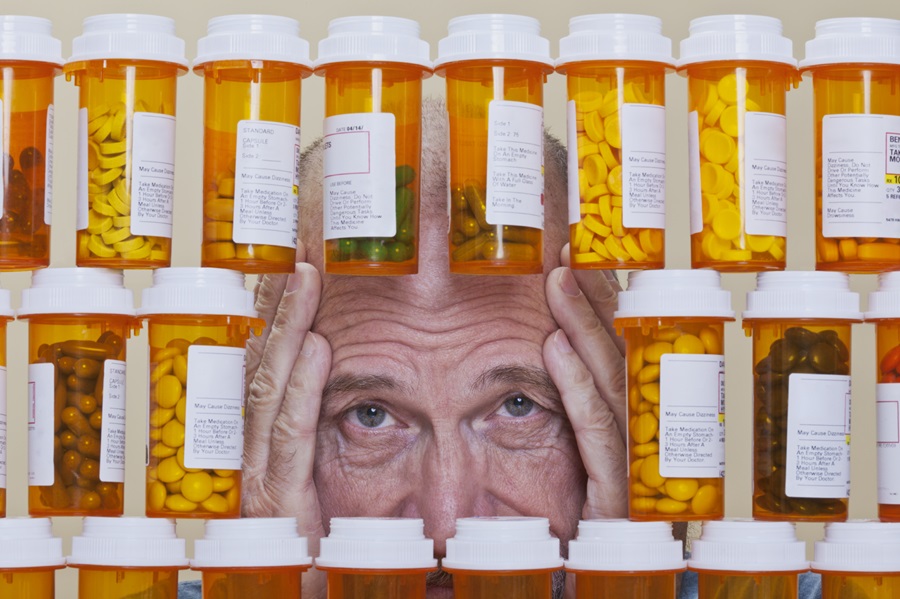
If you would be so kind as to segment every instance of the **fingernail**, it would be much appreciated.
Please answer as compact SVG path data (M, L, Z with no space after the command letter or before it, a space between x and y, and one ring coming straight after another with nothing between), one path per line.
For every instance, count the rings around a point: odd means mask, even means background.
M301 355L308 358L312 356L315 352L316 347L317 343L315 337L312 333L307 333L304 340L303 344L301 348Z
M565 294L571 297L576 297L580 295L581 291L572 273L571 269L567 268L563 268L558 278L558 285Z
M297 272L297 268L299 265L299 263L295 264L295 269L293 273L289 275L285 288L285 292L293 292L299 289L301 284L301 275Z
M555 334L554 341L557 347L562 353L566 354L571 353L573 349L566 335L562 329L559 329Z

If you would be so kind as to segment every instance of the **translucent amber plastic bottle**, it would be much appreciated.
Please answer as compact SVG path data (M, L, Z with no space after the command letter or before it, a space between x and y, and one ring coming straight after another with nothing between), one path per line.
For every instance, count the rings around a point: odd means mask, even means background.
M0 175L0 270L9 271L42 268L49 265L52 191L54 112L54 79L62 71L61 42L52 37L52 22L44 18L0 15L0 123L0 154L3 158Z
M33 273L31 288L24 290L18 317L29 321L28 369L29 433L28 451L29 475L29 513L33 516L123 515L125 467L126 339L141 326L135 317L132 292L124 287L122 272L104 269L54 268Z
M552 595L552 574L562 568L559 540L550 535L549 521L544 518L505 517L457 518L455 536L446 542L447 552L441 563L443 570L453 574L454 598L459 599L550 599Z
M568 110L570 262L573 268L588 269L640 268L663 268L665 264L664 245L665 213L665 76L674 66L670 40L661 34L662 22L657 17L623 14L577 16L569 21L569 36L560 40L560 56L556 63L556 71L567 75Z
M806 559L805 543L796 539L794 525L786 522L762 522L746 520L727 520L704 523L701 537L692 543L692 557L688 563L688 568L698 573L698 599L797 599L799 574L808 571L809 563Z
M865 521L852 521L844 523L834 523L826 525L824 539L815 543L815 554L811 570L822 574L822 599L893 599L900 596L900 524Z
M83 34L73 40L73 56L64 65L65 76L79 86L77 193L76 225L77 229L76 260L79 266L102 266L118 268L156 268L170 265L175 171L175 132L176 78L187 71L183 40L175 37L175 21L166 17L130 14L108 14L85 18Z
M0 521L0 597L12 599L55 599L55 571L66 567L62 551L62 540L53 536L50 520L45 518L12 518Z
M432 540L424 538L424 522L420 519L366 518L331 518L329 537L321 539L319 556L315 561L315 568L327 572L328 599L426 599L426 574L437 569Z
M835 18L816 22L816 37L806 43L806 57L800 64L801 71L811 76L813 84L816 181L816 269L850 272L879 272L898 269L900 265L900 208L895 198L900 190L900 117L900 20L872 18Z
M325 77L326 90L324 131L323 230L326 273L368 275L412 275L418 271L418 219L420 199L420 172L422 80L432 74L428 43L419 38L419 25L414 21L397 17L363 16L334 19L329 24L328 37L319 42L316 73Z
M720 15L691 20L689 37L682 41L678 72L688 78L690 193L692 267L697 268L709 267L725 272L748 272L784 269L787 237L786 210L786 92L799 83L791 40L782 36L782 23L776 18L747 15Z
M194 543L194 558L191 562L191 569L202 571L202 591L204 599L231 599L240 598L271 599L301 599L301 574L311 567L312 560L309 556L306 538L298 536L297 520L292 518L247 518L237 520L209 520L205 526L205 536Z
M6 458L8 450L6 441L7 421L7 391L6 387L7 345L7 323L13 319L14 313L11 307L9 290L0 289L0 518L5 517L6 513L6 489L7 483Z
M629 479L629 517L633 520L710 520L724 516L725 426L725 386L724 323L734 320L730 292L721 288L719 273L710 271L657 270L629 272L628 290L620 293L614 320L617 331L625 336L627 364Z
M575 575L575 599L676 599L676 576L685 571L682 542L673 538L671 524L662 522L633 522L625 520L592 520L579 522L577 538L569 543L566 571Z
M177 595L179 570L187 569L188 563L185 553L185 540L176 537L174 521L165 519L88 517L84 519L82 535L73 538L71 554L67 561L68 565L78 569L78 599L132 599L139 597L174 599Z
M241 474L243 447L245 346L250 333L260 334L264 323L257 317L252 293L244 288L244 274L231 270L204 268L166 268L153 272L153 286L144 290L139 315L147 320L149 332L149 417L147 446L146 515L152 517L208 518L237 518L240 514Z
M540 36L540 24L536 19L516 15L488 14L457 17L449 22L449 36L440 41L436 72L446 78L446 95L449 118L450 214L449 249L450 272L466 274L533 274L542 272L544 211L543 150L543 84L553 68L548 41Z
M743 325L746 335L753 337L754 466L753 518L764 520L815 521L821 522L846 520L850 485L850 370L851 324L861 320L858 294L850 291L848 276L840 273L791 271L758 274L756 290L748 293Z
M286 17L253 14L220 16L210 20L207 36L198 41L198 55L193 64L194 72L204 77L204 145L202 266L237 269L247 273L293 272L297 242L299 182L301 79L312 74L308 41L299 37L299 26L296 20Z

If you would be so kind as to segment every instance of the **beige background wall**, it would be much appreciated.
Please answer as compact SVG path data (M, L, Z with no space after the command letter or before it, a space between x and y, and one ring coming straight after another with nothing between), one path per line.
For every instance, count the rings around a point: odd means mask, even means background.
M71 40L80 33L83 17L106 12L144 12L175 17L178 35L187 41L187 58L192 59L210 16L254 11L298 18L303 36L311 42L314 57L317 42L326 35L328 21L334 17L375 13L408 17L420 21L423 38L432 43L432 57L451 17L476 12L517 12L539 18L555 57L559 39L567 34L568 18L590 12L634 12L662 17L665 34L672 39L677 53L678 41L686 36L691 17L732 12L770 15L782 18L786 35L794 41L795 57L803 57L804 42L813 36L815 20L840 16L900 17L894 3L881 0L819 0L738 2L721 0L577 2L573 0L520 3L492 0L412 3L407 0L304 2L280 0L233 1L165 0L117 2L110 0L33 0L28 3L5 3L4 8L53 19L55 35L62 40L64 57L71 52ZM180 79L177 109L177 170L173 265L199 266L202 147L202 79L190 74ZM727 515L744 517L750 514L751 468L751 422L750 341L744 337L738 322L727 325ZM789 205L789 269L811 269L814 264L813 233L813 152L810 83L806 81L788 97ZM853 494L850 513L853 518L876 517L874 421L874 328L870 325L856 326L853 337ZM60 77L56 85L56 150L52 266L74 266L76 88ZM689 268L686 136L686 83L676 75L668 77L668 176L667 265L671 268ZM26 365L26 323L17 321L9 327L9 515L26 515L27 466L25 405ZM143 457L146 375L146 337L140 336L129 341L128 417L126 515L143 515ZM321 133L324 93L323 80L313 77L303 83L302 140L304 147ZM545 119L550 131L565 138L565 81L556 74L546 84ZM732 292L735 311L743 310L746 292L754 285L753 275L726 275L723 282ZM18 306L20 289L29 285L29 273L0 275L0 285L13 290L14 306ZM75 574L70 570L59 574L59 598L75 597ZM55 532L67 538L81 530L78 519L57 519ZM128 272L125 281L137 293L150 282L149 272ZM874 276L854 276L852 286L863 295L874 287ZM181 521L178 532L190 538L203 532L200 522ZM436 78L426 82L427 94L443 94L443 80ZM808 524L799 528L806 539L818 538L822 528Z

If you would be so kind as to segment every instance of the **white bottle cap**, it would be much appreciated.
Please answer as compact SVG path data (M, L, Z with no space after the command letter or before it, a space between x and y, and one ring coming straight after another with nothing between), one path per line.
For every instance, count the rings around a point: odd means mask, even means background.
M658 317L670 316L687 317L715 317L733 320L734 314L731 305L731 292L721 288L721 276L716 270L697 270L659 270L633 271L629 273L627 291L620 292L618 296L618 308L613 318Z
M792 41L782 35L782 22L774 17L747 15L717 15L694 19L690 22L689 36L680 43L680 58L677 64L679 69L688 65L717 61L763 61L781 63L794 67L798 64L793 56Z
M526 16L503 14L477 14L458 17L451 19L448 26L448 36L439 41L438 58L435 62L435 68L460 61L481 60L513 60L534 62L553 67L548 40L540 36L540 22L536 19Z
M266 15L247 14L221 16L210 19L207 30L207 36L199 40L197 46L198 52L193 64L194 69L206 63L225 60L252 60L273 61L296 64L311 69L308 41L300 37L299 22L289 17Z
M135 316L134 302L132 291L124 287L124 278L121 270L71 267L72 268L51 268L35 271L32 275L32 286L22 291L22 304L17 313L19 317L46 314L109 314L129 316Z
M185 540L176 537L174 521L169 519L124 517L120 518L98 517L85 517L84 521L82 535L72 538L72 552L67 561L70 566L138 567L149 568L184 568L188 566L185 550Z
M566 570L616 572L659 571L685 570L686 565L683 556L682 542L673 538L671 522L636 522L621 520L592 520L579 522L577 538L568 544L569 555L565 565Z
M835 571L845 573L865 572L880 573L900 573L900 523L885 523L874 521L850 521L839 523L826 524L824 540L815 543L814 561L811 568L816 571Z
M190 562L193 569L211 568L253 568L303 566L311 565L312 560L308 553L307 538L298 536L297 521L293 518L244 518L229 520L210 520L205 523L205 537L194 542L194 559Z
M621 14L596 14L574 17L569 20L569 35L561 39L559 43L560 55L556 62L557 68L571 63L589 61L645 61L662 63L668 67L673 67L675 62L672 53L672 43L670 39L662 35L662 22L660 18L643 15Z
M328 37L320 41L318 47L318 58L314 64L317 70L327 65L346 62L383 62L413 64L427 70L426 76L431 73L430 48L428 42L419 37L420 28L418 22L405 18L381 16L354 16L340 18L330 21L328 29Z
M156 61L175 64L186 68L188 64L185 55L185 41L175 36L175 21L167 17L137 14L105 14L84 18L82 35L73 39L73 53L67 63L92 60L115 59Z
M53 536L50 518L10 518L0 520L0 569L39 568L57 568L65 566L65 560L62 551L62 540Z
M337 568L375 570L428 570L437 568L437 561L434 557L433 540L424 537L424 520L399 518L332 518L330 522L330 535L320 540L320 554L315 561L316 568Z
M900 20L880 18L838 18L821 20L816 23L816 33L815 38L806 42L806 57L799 63L802 69L828 64L869 63L900 65Z
M240 272L228 269L184 267L154 269L152 287L146 288L142 291L141 308L136 312L140 316L167 314L196 315L223 315L256 318L253 293L245 288L245 276Z
M692 543L692 558L688 563L689 568L696 571L775 572L801 572L809 569L804 542L797 539L794 524L786 522L769 522L735 519L729 520L704 522L701 537Z
M859 294L850 290L848 274L834 272L803 271L779 271L758 273L756 290L747 293L747 307L741 317L745 319L809 318L818 319L832 319L856 321L862 320L862 314L859 307Z
M0 61L28 61L48 63L59 66L63 64L61 52L61 42L52 36L52 22L47 19L36 17L12 15L0 15Z
M900 318L900 270L878 274L878 289L868 294L868 310L865 314L865 320L888 319Z
M5 289L0 289L0 319L5 318L12 318L15 316L15 312L12 308L11 303L11 294L9 290Z
M563 564L560 554L559 540L550 535L549 520L545 518L507 517L457 518L455 536L446 541L446 556L442 560L442 568L469 571L517 571L561 568Z

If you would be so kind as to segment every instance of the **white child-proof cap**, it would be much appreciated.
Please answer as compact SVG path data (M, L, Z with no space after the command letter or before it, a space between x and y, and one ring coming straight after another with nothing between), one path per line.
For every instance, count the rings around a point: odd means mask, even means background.
M579 522L577 538L568 544L568 559L565 564L566 570L616 572L659 571L685 570L685 565L682 542L673 538L671 522L634 522L623 519L613 520L591 520Z
M450 20L448 27L449 36L440 40L438 48L438 58L435 62L435 67L444 66L450 63L473 60L514 60L536 62L553 68L548 40L540 36L540 22L532 17L504 14L480 14L456 17Z
M815 38L806 42L806 56L800 63L800 69L829 64L870 63L900 65L900 20L881 18L856 17L854 18L837 18L821 20L816 23L816 33Z
M613 318L658 317L676 316L681 317L716 317L730 319L734 317L730 291L721 288L721 275L714 270L659 270L633 271L629 273L627 290L618 293L618 308Z
M300 27L298 21L292 18L281 16L249 14L219 16L209 20L207 30L207 36L200 39L197 44L198 52L193 64L194 68L213 61L234 60L251 60L274 61L300 65L311 69L308 41L300 37Z
M774 17L750 15L717 15L703 17L691 20L689 28L689 37L680 42L680 57L677 64L679 69L688 65L717 61L761 61L781 63L794 67L798 66L793 54L792 40L782 35L782 22Z
M557 68L571 63L589 61L644 61L661 63L672 68L675 62L672 53L672 43L670 39L662 35L662 20L652 16L628 14L595 14L572 17L569 22L569 35L561 39L559 43L560 55L556 62Z
M814 560L811 568L816 571L891 573L900 573L900 523L885 523L874 521L849 521L840 523L831 523L826 525L824 539L815 543Z
M57 568L65 566L65 560L62 551L62 540L53 536L51 522L49 518L10 518L0 520L0 569L39 568Z
M35 271L32 275L32 286L22 291L22 304L17 313L19 317L43 314L107 314L131 316L135 315L134 303L132 291L124 287L124 278L121 270L71 267L73 268L51 268Z
M136 567L153 568L186 568L189 563L186 556L184 539L178 538L175 533L175 524L173 520L158 518L145 518L125 517L121 518L101 517L85 517L84 521L82 535L72 538L72 552L67 561L69 565L76 566Z
M865 314L865 320L900 318L900 271L893 272L881 273L878 277L878 289L868 294L868 310Z
M810 271L780 271L758 273L756 290L747 293L747 307L741 316L745 319L801 318L815 318L859 321L863 318L859 306L859 294L850 290L849 276L843 273Z
M563 561L560 555L560 544L558 539L550 535L549 520L545 518L507 517L457 518L455 536L446 541L446 556L442 560L442 568L447 569L473 571L510 571L556 569L562 567Z
M185 55L185 42L175 35L175 21L167 17L139 14L103 14L85 18L83 24L83 34L73 40L73 53L68 62L110 59L143 60L173 63L186 68L188 64Z
M253 293L244 287L245 279L243 273L227 269L187 267L154 269L152 286L143 290L141 307L137 312L138 316L158 315L163 314L240 316L256 318Z
M330 522L330 535L320 540L320 554L315 561L316 568L337 568L379 570L412 570L433 569L437 567L437 561L434 557L434 542L424 536L424 523L422 519L388 518L332 518Z
M318 57L315 64L317 70L327 65L348 62L379 62L402 63L420 66L430 72L431 66L429 43L419 37L420 26L416 21L404 18L383 16L355 16L335 19L329 22L327 37L318 43Z
M693 570L752 572L796 572L809 570L804 542L797 539L794 524L786 522L768 522L735 519L729 520L704 522L701 537L692 543L692 556L687 566Z
M194 542L194 557L191 563L191 568L249 568L307 566L312 564L308 551L307 539L298 535L296 518L243 518L230 520L210 520L205 523L205 537Z
M13 15L0 15L0 61L21 61L50 63L59 66L63 64L61 52L61 42L52 36L52 22L47 19L37 17Z

